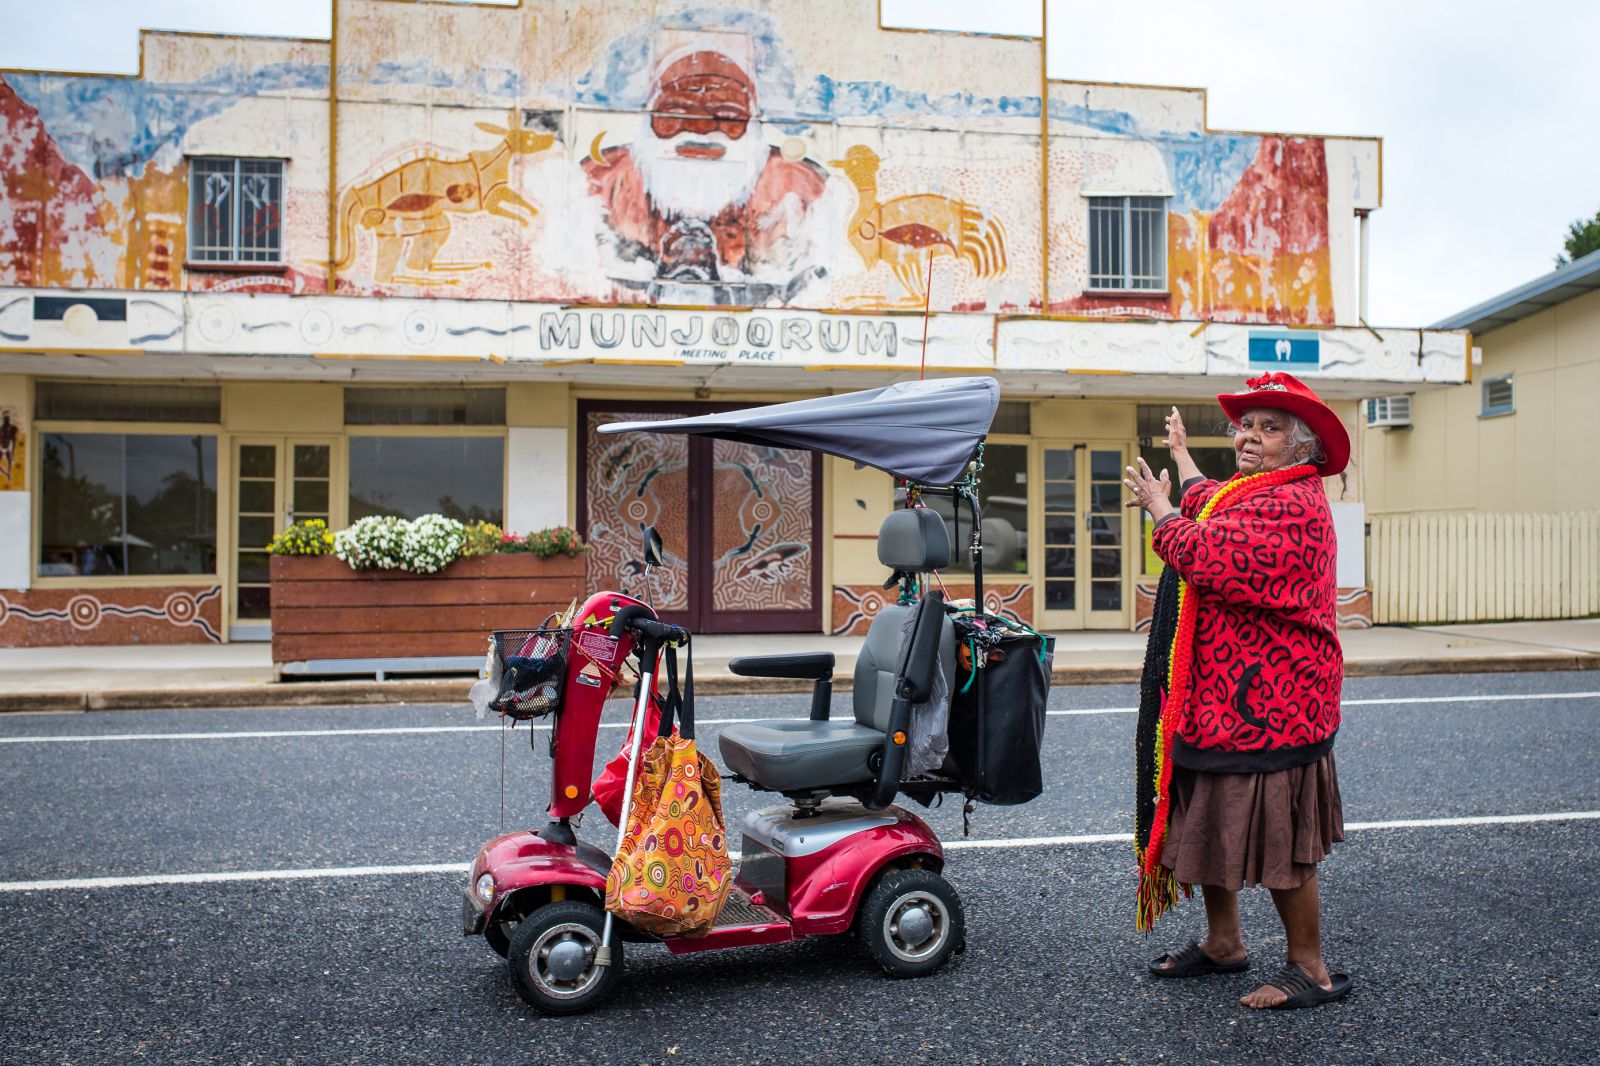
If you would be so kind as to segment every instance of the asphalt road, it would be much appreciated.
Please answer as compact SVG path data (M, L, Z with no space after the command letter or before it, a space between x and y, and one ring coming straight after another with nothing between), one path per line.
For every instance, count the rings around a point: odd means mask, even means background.
M594 1015L548 1020L525 1008L487 945L458 933L459 872L422 872L285 879L272 871L462 863L500 826L502 741L506 742L506 826L538 824L548 784L525 727L510 735L451 706L0 716L0 1063L185 1062L1286 1062L1600 1062L1600 906L1594 886L1600 839L1600 683L1593 674L1519 674L1352 680L1337 754L1350 832L1323 869L1326 956L1357 983L1346 1002L1296 1014L1249 1013L1234 1002L1280 962L1284 941L1264 891L1243 897L1255 973L1158 984L1143 974L1144 960L1202 930L1197 902L1167 917L1149 939L1132 929L1130 854L1127 844L1027 840L1127 832L1131 814L1131 687L1055 689L1047 734L1047 794L1023 808L978 808L969 847L951 852L946 874L964 897L969 951L934 977L903 983L878 976L845 939L672 958L660 947L631 949L619 994ZM701 744L714 753L719 718L804 716L806 697L701 699ZM729 822L770 801L731 784L725 791ZM926 814L947 842L963 839L959 804ZM226 883L185 883L183 874L263 870L264 876ZM160 884L96 886L81 879L146 877ZM611 830L595 815L585 835L606 847ZM604 729L601 748L616 749L622 729Z

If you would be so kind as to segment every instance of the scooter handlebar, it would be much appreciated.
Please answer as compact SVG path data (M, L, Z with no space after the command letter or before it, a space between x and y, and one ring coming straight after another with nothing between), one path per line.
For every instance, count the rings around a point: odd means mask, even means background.
M687 638L688 634L682 627L661 622L651 617L647 608L631 605L617 611L610 628L611 635L615 636L624 631L630 632L638 637L653 643L663 643L682 644Z

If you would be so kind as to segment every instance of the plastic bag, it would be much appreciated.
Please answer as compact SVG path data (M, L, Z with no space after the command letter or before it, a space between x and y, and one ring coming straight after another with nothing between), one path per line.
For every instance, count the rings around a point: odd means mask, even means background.
M488 715L491 703L499 693L501 681L501 665L491 638L484 667L480 673L480 679L472 685L469 691L469 700L475 711L475 718L482 719Z
M926 701L912 704L903 776L916 776L939 768L944 764L949 753L948 725L951 697L949 678L943 668L935 668L930 696ZM900 639L902 647L911 639L917 618L917 611L909 611L902 626Z

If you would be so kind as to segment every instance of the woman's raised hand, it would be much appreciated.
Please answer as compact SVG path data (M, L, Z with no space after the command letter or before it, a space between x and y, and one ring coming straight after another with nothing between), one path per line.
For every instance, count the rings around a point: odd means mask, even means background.
M1124 483L1134 497L1125 503L1127 508L1142 507L1154 518L1158 519L1173 509L1170 499L1171 485L1166 469L1156 475L1151 470L1142 457L1136 459L1137 467L1127 466Z
M1177 406L1173 406L1165 419L1167 438L1163 441L1173 453L1187 451L1187 431Z
M1194 478L1203 476L1187 448L1187 431L1178 408L1174 405L1166 418L1167 437L1164 441L1176 466L1180 485L1186 485Z

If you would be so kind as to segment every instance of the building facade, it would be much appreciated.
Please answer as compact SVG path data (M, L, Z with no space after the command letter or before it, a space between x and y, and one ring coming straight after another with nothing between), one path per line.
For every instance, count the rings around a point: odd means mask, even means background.
M1378 139L1211 131L1202 90L1045 80L1042 39L883 29L867 0L726 5L547 2L509 7L385 0L335 0L332 41L145 33L136 77L0 71L0 444L0 644L254 639L270 624L265 540L292 518L440 511L526 530L571 523L589 538L592 584L627 581L640 523L659 525L667 542L666 607L699 629L859 632L883 600L872 540L895 491L886 475L807 455L675 438L598 439L596 425L868 387L923 374L993 374L1005 398L985 459L992 606L1056 629L1136 626L1155 571L1138 521L1121 507L1121 468L1143 449L1156 459L1167 406L1183 404L1203 462L1225 473L1228 447L1212 396L1262 369L1291 369L1357 422L1358 399L1467 379L1470 339L1462 330L1372 329L1362 321L1359 226L1382 201ZM1364 620L1363 479L1328 482L1341 530L1340 580L1351 621Z
M1365 428L1367 503L1373 529L1373 592L1379 620L1428 622L1575 617L1600 614L1600 481L1573 466L1600 402L1600 254L1592 254L1443 320L1438 328L1465 329L1474 337L1473 381L1457 388L1421 391L1408 397L1403 424Z

